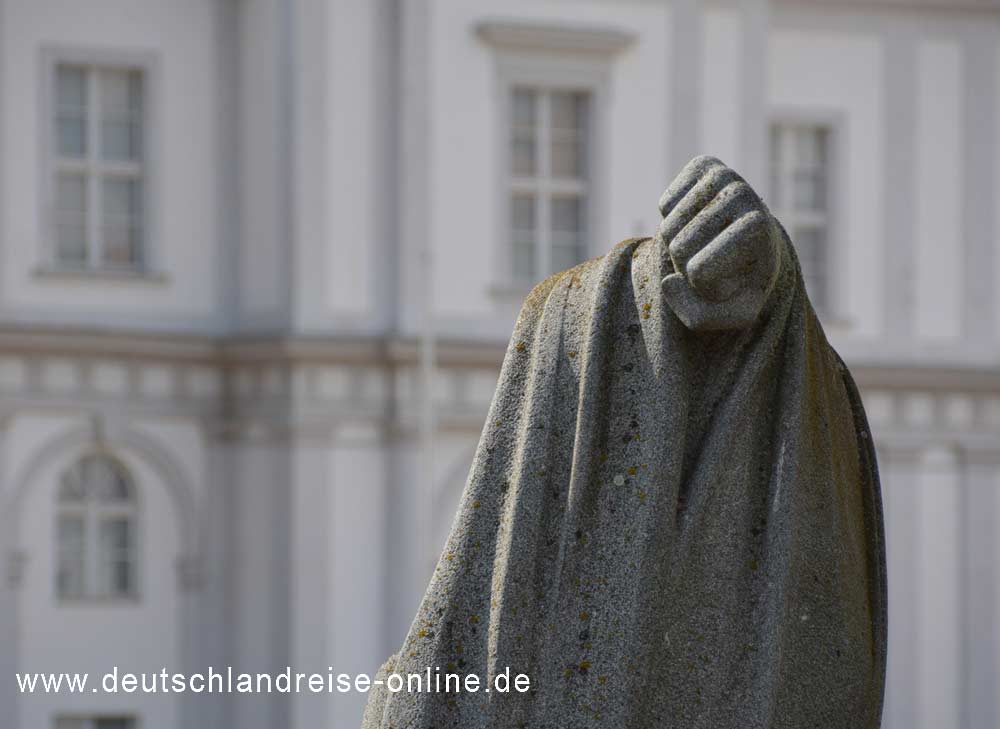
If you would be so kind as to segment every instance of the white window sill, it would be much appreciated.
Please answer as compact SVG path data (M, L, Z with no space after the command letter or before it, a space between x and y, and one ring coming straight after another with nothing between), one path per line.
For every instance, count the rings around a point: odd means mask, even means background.
M95 281L102 281L113 280L130 282L161 284L168 281L167 273L160 271L135 270L107 268L78 268L50 265L38 266L33 272L33 275L39 278L47 279Z

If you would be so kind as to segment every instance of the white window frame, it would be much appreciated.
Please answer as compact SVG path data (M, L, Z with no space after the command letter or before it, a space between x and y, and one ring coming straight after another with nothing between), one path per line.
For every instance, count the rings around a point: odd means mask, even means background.
M587 93L589 97L582 251L583 260L602 251L609 240L607 135L612 64L614 56L633 42L635 37L616 29L591 27L538 25L524 22L487 21L476 27L477 34L493 51L495 67L495 127L493 156L496 218L490 229L494 235L491 260L493 280L490 291L495 294L520 296L535 283L514 278L510 199L520 185L511 168L511 103L513 91L518 88ZM536 280L550 275L551 245L545 245L550 233L546 232L536 241ZM536 230L547 231L550 226L543 209L536 209ZM549 154L539 148L539 154Z
M836 267L834 251L846 251L841 236L841 222L843 218L842 171L846 164L847 134L846 116L838 111L792 108L773 109L770 116L768 131L768 145L772 138L771 130L776 126L797 126L820 127L827 129L827 171L826 207L822 222L826 234L824 255L825 283L825 301L813 302L819 315L829 323L839 323L838 315L843 311L845 266ZM768 202L771 211L788 231L795 246L793 231L803 212L773 205L777 191L769 189ZM770 148L767 156L768 166L767 183L770 188L772 178L770 166L772 157Z
M508 254L512 251L512 235L510 201L513 195L531 197L535 202L535 278L540 279L556 272L552 262L554 243L552 239L552 199L560 196L576 198L581 201L584 213L581 252L584 260L595 245L591 231L593 216L591 212L593 192L592 157L596 143L592 120L594 113L594 94L591 88L547 85L542 86L519 83L510 86L507 92L507 126L508 152L507 173L508 183L507 206ZM557 178L552 173L552 96L557 93L585 94L588 100L587 123L584 140L584 171L579 178ZM511 136L510 101L515 90L527 90L535 93L536 109L535 139L536 143L535 174L525 177L515 175L511 170ZM513 281L518 282L512 264L509 272Z
M59 473L54 494L53 562L54 568L52 584L55 597L59 604L70 605L90 602L113 603L133 603L139 601L142 591L141 586L142 562L141 538L143 531L140 492L133 471L118 457L102 449L96 449L79 454ZM128 504L98 504L86 499L81 504L61 500L62 476L69 471L78 468L82 460L94 456L108 459L126 475L133 496ZM100 583L100 562L101 552L99 544L100 524L107 519L127 517L132 529L130 549L131 553L132 579L131 590L126 593L105 593L97 590ZM82 519L84 524L83 543L83 593L78 595L62 594L59 589L58 573L61 563L61 546L60 523L65 516L75 516Z
M157 171L159 167L159 131L158 127L160 84L158 56L153 53L81 48L58 47L42 49L39 89L39 137L40 144L39 187L39 216L40 246L37 273L111 277L161 279L158 269L159 211L157 202L161 199ZM55 185L60 165L54 141L55 105L57 70L60 65L135 71L142 75L143 101L141 123L141 156L137 163L96 162L96 166L103 170L122 165L138 172L142 191L141 199L142 231L136 265L130 266L108 265L102 262L100 253L101 241L95 229L102 217L100 191L87 192L87 263L81 267L60 262L56 251L55 210ZM88 156L79 163L89 179L99 179L93 158L95 138L101 131L93 122L96 116L93 74L88 72Z

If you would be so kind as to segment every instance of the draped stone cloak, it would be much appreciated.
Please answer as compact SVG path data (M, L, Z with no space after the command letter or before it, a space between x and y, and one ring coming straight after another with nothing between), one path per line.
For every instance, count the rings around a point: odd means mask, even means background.
M525 300L503 363L499 383L447 544L404 644L379 673L426 673L426 669L477 675L483 688L505 669L530 676L530 692L394 693L378 686L368 698L364 729L587 728L754 729L763 727L873 729L880 725L886 653L886 586L880 489L870 430L852 377L828 343L806 295L793 249L784 242L776 283L758 322L742 332L697 333L684 328L661 296L661 280L674 269L662 243L647 238L622 241L607 255L545 280Z

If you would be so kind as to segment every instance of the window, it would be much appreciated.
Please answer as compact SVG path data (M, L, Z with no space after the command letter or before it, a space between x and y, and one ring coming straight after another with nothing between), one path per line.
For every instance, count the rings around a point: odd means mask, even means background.
M103 717L81 718L59 717L55 723L55 729L136 729L137 724L134 718L126 717Z
M49 227L52 262L59 268L94 270L138 270L142 268L145 236L144 213L144 123L145 93L144 72L138 68L60 63L53 65L52 103L51 184Z
M822 311L830 305L829 258L830 132L829 126L803 123L778 123L771 127L771 192L773 213L785 226L796 248L807 290L815 307Z
M60 598L71 599L94 597L105 598L133 597L136 593L136 506L135 490L130 476L119 462L104 454L92 454L81 459L63 475L58 489L56 593Z
M510 236L512 275L515 280L530 282L556 271L572 267L585 258L587 253L588 207L588 169L590 162L589 135L592 100L589 91L516 86L511 89L510 110Z

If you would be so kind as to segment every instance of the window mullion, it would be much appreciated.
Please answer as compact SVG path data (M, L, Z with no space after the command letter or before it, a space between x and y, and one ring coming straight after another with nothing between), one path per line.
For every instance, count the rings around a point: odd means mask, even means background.
M547 277L551 272L552 251L551 230L551 181L552 177L551 158L551 93L547 90L538 90L538 130L537 137L539 192L537 201L538 213L537 222L538 226L536 260L540 276Z
M100 264L100 233L99 214L101 202L100 196L99 155L99 106L100 102L99 93L98 72L96 67L90 67L87 72L88 104L86 116L88 128L87 156L88 166L86 177L86 203L87 211L86 240L88 266L96 269Z

